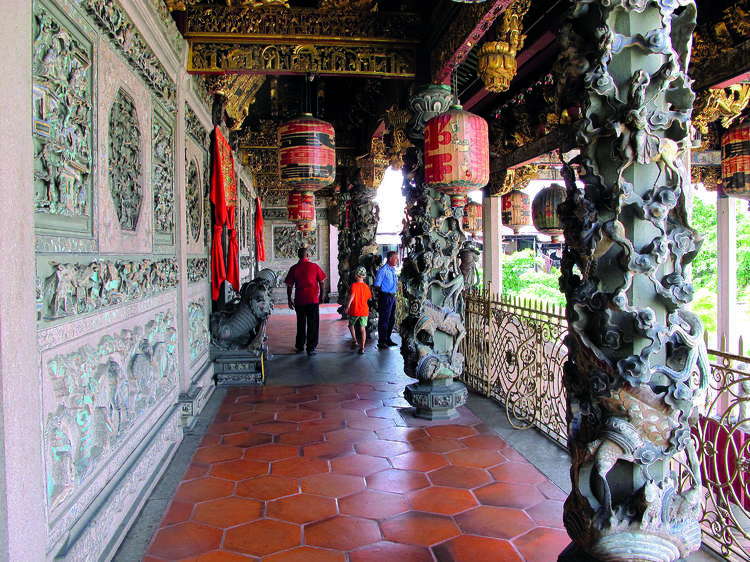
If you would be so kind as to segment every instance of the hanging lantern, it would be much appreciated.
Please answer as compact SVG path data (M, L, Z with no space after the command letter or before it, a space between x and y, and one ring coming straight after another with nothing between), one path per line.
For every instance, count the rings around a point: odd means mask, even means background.
M502 196L501 201L501 218L503 225L513 230L514 235L518 235L521 228L531 224L531 207L529 195L519 190L515 189Z
M750 121L728 130L722 137L722 182L721 186L724 193L730 196L750 200Z
M289 192L287 203L287 218L296 225L297 229L304 232L310 232L314 230L316 221L315 210L315 199L314 194L310 191L295 191Z
M481 232L483 227L482 217L483 209L481 204L471 200L465 207L463 219L463 229L468 232L473 233Z
M560 242L560 237L563 233L556 207L566 199L566 188L559 184L554 183L549 186L544 188L538 192L533 201L531 211L533 223L536 229L540 232L549 235L554 243Z
M441 191L450 195L462 195L485 186L489 180L489 146L487 122L480 117L465 111L459 106L453 106L450 110L434 117L428 121L425 130L425 149L424 153L425 171L425 179L427 187Z
M451 195L450 198L452 208L464 208L467 204L467 196L462 194L458 195Z
M282 186L292 189L308 191L315 191L330 185L335 179L336 160L334 128L328 123L318 119L309 114L304 114L300 117L282 125L278 129L279 143L279 165L280 179Z

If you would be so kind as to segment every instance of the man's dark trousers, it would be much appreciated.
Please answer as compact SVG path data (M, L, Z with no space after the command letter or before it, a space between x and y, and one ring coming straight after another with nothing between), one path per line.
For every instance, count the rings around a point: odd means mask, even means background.
M295 309L297 321L297 329L295 343L295 347L300 350L304 349L306 343L308 352L317 348L319 337L319 302L314 304L296 305Z
M378 295L378 343L385 344L391 340L391 334L394 328L395 322L396 301L395 294L391 293L386 293L380 292Z

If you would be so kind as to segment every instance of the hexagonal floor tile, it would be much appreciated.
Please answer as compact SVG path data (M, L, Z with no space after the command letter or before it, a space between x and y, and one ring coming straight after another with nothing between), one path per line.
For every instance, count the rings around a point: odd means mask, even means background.
M306 494L299 494L269 502L266 511L266 516L294 523L301 524L324 519L337 514L336 501L332 498L317 496Z
M264 556L294 547L301 544L301 530L300 526L288 523L266 519L262 519L258 521L230 529L225 532L224 548L230 550L257 556Z
M420 490L409 495L409 501L414 509L420 511L446 515L453 515L467 510L478 505L477 501L473 494L467 490L461 489L431 486L431 487Z
M339 499L340 513L375 519L385 519L394 515L405 512L409 510L409 504L403 495L380 492L372 490L365 490L365 491Z
M271 443L250 448L245 451L244 459L248 459L272 461L279 460L286 458L298 456L299 451L298 447L290 445L284 445L275 443Z
M385 538L390 541L419 546L430 546L447 540L460 534L459 529L449 517L419 512L411 511L385 521L381 524Z
M503 539L510 539L527 532L535 526L533 521L521 510L508 508L488 506L480 506L457 515L454 519L463 532L467 534Z
M412 449L411 448L410 444L397 441L390 441L376 440L374 441L369 441L357 444L355 449L361 454L383 457L392 457L406 452Z
M189 520L193 511L195 504L191 502L192 503L178 501L174 500L170 505L160 524L160 527L164 527Z
M271 462L271 473L282 476L287 476L299 478L316 474L329 472L329 464L327 460L313 457L297 457L283 460Z
M390 468L390 464L383 458L359 454L355 454L333 459L331 462L331 468L332 472L347 474L358 476L366 476Z
M503 449L507 447L507 443L499 437L494 435L477 435L472 437L468 437L462 440L462 444L467 447L497 450Z
M447 465L448 463L447 458L443 455L439 453L413 452L409 452L393 457L390 459L394 467L405 470L415 470L424 472L428 472Z
M234 488L233 482L216 478L206 477L181 483L178 487L174 497L176 500L195 503L208 500L232 495Z
M347 516L334 516L336 517L306 525L304 529L305 540L307 544L332 549L347 551L381 540L381 534L376 522L371 520Z
M362 430L347 428L345 429L339 429L327 432L325 435L327 442L334 443L348 443L353 444L367 441L377 439L376 434L370 430Z
M563 501L546 500L537 504L530 508L525 510L527 514L531 516L534 521L541 526L563 529L562 517L563 517Z
M243 481L237 485L236 495L263 500L271 500L299 493L299 480L286 477L273 475L267 475Z
M493 480L485 470L473 467L457 466L447 466L431 472L428 477L434 485L461 488L472 489L488 483Z
M469 560L486 561L495 560L505 562L520 562L524 560L509 541L499 539L466 535L462 535L435 547L433 549L438 560Z
M526 560L544 560L552 558L556 559L558 554L562 552L570 543L570 539L565 531L539 527L526 534L511 541Z
M259 433L246 432L236 433L237 434L226 435L222 438L222 442L227 445L230 445L238 447L252 447L271 442L273 438L272 435Z
M258 518L262 515L263 507L263 503L258 501L244 498L232 497L198 503L193 514L193 520L205 523L220 528L229 528L243 523L252 521Z
M533 486L522 484L514 484L502 482L498 482L482 487L474 491L477 498L482 504L503 507L510 507L522 509L529 508L545 499L543 495Z
M365 488L364 479L361 477L343 474L328 473L315 475L304 478L300 481L303 492L312 494L340 498L361 491Z
M510 462L506 462L489 470L498 482L503 482L527 484L539 484L547 480L535 467L528 463Z
M485 449L466 448L445 454L451 464L459 466L464 466L480 468L489 468L507 461L500 451Z
M443 438L425 438L427 439L418 440L411 443L411 446L413 450L421 452L444 453L464 448L462 441L463 440Z
M238 481L247 479L269 473L269 463L264 461L242 460L231 461L218 463L211 465L209 472L210 475L229 480Z
M176 560L198 555L203 552L219 548L222 534L221 530L192 522L187 522L165 528L158 531L149 548L148 553L168 560Z
M429 435L434 438L461 438L476 435L476 431L470 426L447 424L445 425L440 425L425 428Z
M397 441L410 442L425 438L428 436L426 431L421 428L395 427L376 430L376 433L380 439L392 441Z
M211 464L211 463L237 459L242 458L243 453L243 449L238 447L226 445L216 445L218 446L207 447L198 449L193 457L192 462L196 464Z
M292 409L288 409L277 413L276 419L280 421L293 422L303 422L321 418L321 413L316 411L310 410Z
M354 551L349 554L351 562L382 562L388 560L396 562L434 562L432 554L428 548L385 541L381 541L361 548Z
M317 430L308 431L304 430L299 430L299 431L281 434L277 436L277 442L283 444L290 445L305 446L319 443L324 441L324 432Z
M405 493L417 490L429 486L429 481L425 475L421 472L395 469L388 469L368 476L366 480L368 488L395 493Z
M252 430L262 433L275 434L279 434L297 431L298 427L297 423L292 422L272 421L253 425Z
M308 546L301 546L296 548L267 557L263 558L263 562L346 562L346 555L341 552L336 552Z

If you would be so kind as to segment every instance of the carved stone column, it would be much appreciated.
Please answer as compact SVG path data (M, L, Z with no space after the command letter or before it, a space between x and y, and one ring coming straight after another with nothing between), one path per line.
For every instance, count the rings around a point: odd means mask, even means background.
M687 69L696 10L693 0L647 0L629 1L579 0L571 12L566 39L573 47L565 53L583 91L583 121L577 135L583 191L576 189L572 167L565 168L568 198L558 209L565 226L566 245L562 266L562 284L567 300L569 358L565 366L564 381L568 397L567 413L573 489L565 504L564 524L575 544L560 559L634 560L671 561L686 556L700 546L701 476L690 428L709 373L700 320L685 308L693 296L687 268L700 247L701 236L687 224L686 195L691 186L682 156L688 148L690 118L693 99Z
M402 234L402 244L406 252L401 273L403 296L406 300L407 313L400 324L405 373L419 382L406 386L404 395L408 402L416 408L415 416L427 419L448 419L457 415L456 408L466 402L467 388L453 379L462 373L463 357L457 350L466 332L460 317L463 306L463 276L460 269L458 256L466 237L461 228L462 209L451 209L449 196L426 188L424 178L423 141L424 125L429 118L448 110L453 99L448 87L430 86L422 90L410 100L410 108L413 114L408 135L417 146L408 150L404 158L404 177L403 192L406 198L406 225Z

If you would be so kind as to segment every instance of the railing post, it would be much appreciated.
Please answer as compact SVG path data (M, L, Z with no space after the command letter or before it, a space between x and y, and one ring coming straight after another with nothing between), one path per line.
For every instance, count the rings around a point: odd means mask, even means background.
M485 375L485 383L486 387L485 392L486 397L491 397L491 372L495 364L494 357L494 347L492 343L494 340L494 332L495 328L493 320L492 308L493 296L491 281L487 283L485 295L485 314L488 328L487 329L488 338L487 341L487 347Z

